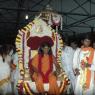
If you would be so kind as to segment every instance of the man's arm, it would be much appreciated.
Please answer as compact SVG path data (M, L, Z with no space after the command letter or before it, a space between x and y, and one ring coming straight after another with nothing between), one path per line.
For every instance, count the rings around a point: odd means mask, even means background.
M81 50L77 49L74 54L73 61L73 67L74 73L75 75L79 75L80 73L79 72L79 68L78 70L79 66L78 62L79 58L78 60L80 51Z
M93 71L95 71L95 50L94 52L93 63L92 63L90 67L92 68L89 68Z

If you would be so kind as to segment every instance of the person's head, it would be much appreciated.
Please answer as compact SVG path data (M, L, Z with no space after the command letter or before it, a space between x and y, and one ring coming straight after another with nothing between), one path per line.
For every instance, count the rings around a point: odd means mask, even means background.
M74 49L78 48L77 47L77 43L74 41L73 40L70 44L70 46Z
M83 42L83 46L85 47L89 47L91 44L91 40L89 36L87 35L88 36L84 37Z
M68 39L63 39L63 48L64 48L69 45L69 43Z
M93 42L93 47L95 50L95 42Z
M9 44L5 44L4 46L3 44L3 50L6 55L8 55L13 48L13 46Z
M51 55L52 53L51 47L49 43L44 43L40 46L39 50L39 54L47 54Z

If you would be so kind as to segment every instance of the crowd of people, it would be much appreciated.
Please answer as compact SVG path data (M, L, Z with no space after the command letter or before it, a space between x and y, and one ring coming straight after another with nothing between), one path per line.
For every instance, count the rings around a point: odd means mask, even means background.
M79 47L77 43L76 42L76 41L71 42L71 43L68 47L68 45L65 41L62 54L62 65L64 66L62 66L69 78L71 82L71 91L68 91L69 95L70 93L74 93L71 95L94 95L95 93L95 73L94 75L95 67L95 42L91 40L90 36L88 35L86 35L81 41L81 46Z
M1 45L0 48L0 95L15 95L13 94L18 95L17 86L18 79L20 78L20 74L17 65L18 67L18 56L16 52L16 50L14 46L7 44L9 45Z
M81 42L81 47L78 47L78 45L76 42L76 41L71 42L69 46L65 40L64 41L64 47L63 45L61 60L62 58L62 67L69 79L71 84L69 88L67 89L66 94L71 95L95 95L95 56L95 44L94 40L91 46L91 42L92 42L89 36L87 34ZM59 92L59 88L56 82L57 81L57 77L56 76L53 72L53 66L54 64L57 68L58 66L58 64L54 61L55 59L52 53L51 45L48 43L44 43L38 51L38 53L29 63L29 70L32 74L31 78L35 81L36 85L38 91L43 94L44 92L43 82L44 83L50 82L49 83L50 87L49 92L50 95L60 95ZM7 92L7 95L14 95L12 94L18 95L17 84L18 80L20 79L20 75L18 67L18 56L15 47L11 45L4 45L0 46L0 95L6 95Z

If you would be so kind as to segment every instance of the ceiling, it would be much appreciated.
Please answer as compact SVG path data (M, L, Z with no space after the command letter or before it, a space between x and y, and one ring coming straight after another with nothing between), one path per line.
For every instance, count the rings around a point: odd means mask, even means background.
M80 34L81 33L91 32L95 31L95 0L0 0L0 42L7 43L5 42L9 42L13 43L17 34L17 30L24 26L29 22L33 20L33 18L37 15L43 10L45 9L46 5L50 5L54 10L62 15L63 19L63 28L61 32L64 34L64 33L68 35ZM25 15L27 14L29 15L29 19L27 20L25 20Z

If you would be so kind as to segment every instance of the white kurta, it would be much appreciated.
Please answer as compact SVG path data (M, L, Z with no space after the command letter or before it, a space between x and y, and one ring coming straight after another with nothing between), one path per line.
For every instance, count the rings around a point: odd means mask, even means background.
M74 54L73 63L73 69L74 69L78 68L80 71L79 70L80 74L80 75L77 76L75 88L75 95L95 95L94 90L94 78L95 64L95 52L94 55L93 62L91 66L91 68L89 68L91 71L91 80L89 89L85 90L82 88L82 83L81 85L82 81L81 83L82 79L86 78L85 77L81 77L82 74L84 74L82 69L81 69L80 64L81 66L81 62L83 58L83 55L87 53L89 51L81 51L81 49L77 49ZM86 75L84 75L84 76L85 76Z
M16 69L12 71L11 75L12 73L11 77L12 75L11 79L12 77L12 82L14 83L13 87L14 86L13 88L15 95L18 95L18 91L17 86L18 81L20 78L20 74L18 66L18 54L16 53L15 52L12 56L13 64L17 65L16 66Z
M3 62L2 57L1 55L0 57L0 81L9 77L10 77L10 67L8 63L7 62ZM11 85L11 81L10 80L8 81L3 83L3 85L0 85L0 93L3 95L8 94L6 93L11 93L12 92Z
M16 65L16 69L11 72L11 80L13 84L12 87L13 85L13 92L16 94L14 95L18 95L18 91L17 86L18 81L20 78L20 73L18 67L18 57L17 53L14 53L12 56L13 63L11 63Z
M71 47L67 46L63 49L62 54L62 65L64 66L62 66L65 71L71 82L71 84L73 88L74 91L75 85L74 83L76 82L74 82L75 78L73 70L73 59L74 51Z

